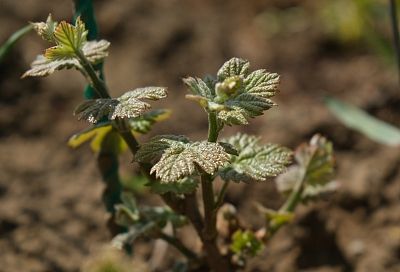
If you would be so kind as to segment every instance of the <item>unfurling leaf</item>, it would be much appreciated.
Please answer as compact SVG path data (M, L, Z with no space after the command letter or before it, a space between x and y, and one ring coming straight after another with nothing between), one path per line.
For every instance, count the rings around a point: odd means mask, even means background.
M237 149L238 155L236 156L231 155L230 164L225 165L222 169L219 170L219 174L225 181L232 180L230 181L240 182L263 181L268 177L276 176L281 173L286 169L286 165L290 163L292 152L287 148L274 144L258 145L259 139L260 138L240 133L223 141L233 146L236 151Z
M223 124L230 125L238 125L247 124L249 119L263 114L264 111L269 109L276 104L269 98L274 96L278 90L279 80L279 75L275 73L270 73L263 70L257 70L249 74L249 62L245 60L237 58L232 58L223 65L218 72L216 80L207 77L204 81L198 78L189 77L183 80L193 94L186 97L192 100L198 101L200 105L208 111L216 112L218 120Z
M167 96L166 88L160 87L146 87L144 88L139 88L128 92L117 98L105 98L86 100L75 109L74 114L77 115L79 120L86 120L92 123L95 123L107 116L110 121L120 117L121 119L138 117L146 110L150 108L150 104L142 101L142 99L156 100Z
M285 193L292 191L298 182L303 182L304 186L303 193L304 198L305 194L313 195L318 192L322 192L326 191L323 187L328 186L330 189L334 173L334 161L332 143L325 138L319 135L315 135L310 141L310 143L299 146L295 153L295 157L296 165L291 166L286 173L279 176L276 180L277 186L279 191Z
M50 13L46 21L47 22L40 22L32 23L30 24L34 27L33 28L37 33L37 34L45 40L49 42L56 43L55 37L54 36L54 32L56 28L58 23L54 21L53 20L51 15Z
M107 40L93 41L87 41L87 31L83 22L78 17L75 26L64 21L58 24L52 20L51 15L50 14L45 24L44 22L32 23L33 27L36 31L43 39L56 45L47 49L44 55L39 55L31 65L31 69L26 72L22 77L31 76L47 76L57 70L73 68L73 67L79 70L83 70L77 54L81 52L90 63L95 64L101 62L104 58L108 56L108 49L110 44Z
M212 174L229 160L230 156L220 144L207 142L189 142L188 139L182 136L159 136L154 138L140 148L136 155L136 160L140 162L156 162L152 168L151 173L156 173L156 177L160 178L161 182L166 183L175 182L184 177L189 176L195 173L198 167L208 174Z
M85 25L79 17L77 18L75 26L64 21L60 22L55 29L53 33L56 45L46 50L45 57L50 60L55 60L67 58L71 58L75 56L77 51L82 50L83 46L87 41L87 36L88 32L85 28Z

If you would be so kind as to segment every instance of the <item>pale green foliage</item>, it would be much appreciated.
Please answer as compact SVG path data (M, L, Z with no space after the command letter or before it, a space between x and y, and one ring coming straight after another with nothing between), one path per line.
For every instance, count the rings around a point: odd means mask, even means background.
M209 77L204 80L196 78L189 77L183 80L193 94L186 98L197 101L208 111L216 112L220 123L228 125L238 125L247 124L249 119L261 115L275 104L270 98L274 96L278 90L279 80L279 75L275 73L269 73L262 69L249 73L249 62L239 58L233 58L228 61L219 69L216 80Z
M154 124L157 122L163 121L169 117L171 112L169 110L161 109L156 109L158 110L153 110L145 113L138 117L132 118L128 120L129 127L134 131L140 133L144 134L149 132Z
M34 29L40 37L49 42L55 43L56 41L55 42L54 32L56 28L58 23L54 21L53 20L51 15L50 13L46 21L47 22L39 22L31 23Z
M128 229L128 231L118 235L113 239L112 243L115 247L120 248L132 245L133 241L140 236L156 234L161 231L170 222L174 229L181 227L187 223L186 218L173 212L172 210L167 207L144 207L139 209L137 205L133 194L126 192L121 194L122 203L115 206L116 212L116 223Z
M237 230L232 236L232 243L230 247L231 250L241 258L248 256L253 257L257 255L262 249L263 245L262 241L258 239L252 231L247 231Z
M228 143L234 147L238 152L237 156L232 155L230 159L230 163L219 170L220 176L225 180L229 180L237 182L241 181L245 182L258 181L263 181L268 177L276 176L281 173L286 169L286 165L290 163L292 152L287 148L274 144L258 145L259 139L258 137L238 133L238 134L222 141Z
M31 76L46 76L64 68L74 68L83 71L82 66L78 57L77 54L82 54L90 63L95 64L102 61L108 54L109 42L105 40L95 41L87 41L87 31L83 22L78 18L75 26L63 21L59 24L53 21L50 14L46 22L32 23L32 24L37 33L45 40L56 45L47 49L44 55L39 55L31 65L31 69L24 73L22 77Z
M197 189L199 183L197 179L190 177L185 177L175 182L165 183L157 181L156 181L148 185L149 186L150 186L152 192L159 194L172 193L179 195L189 194L193 192Z
M150 173L156 173L156 177L165 183L175 182L184 177L194 174L199 168L203 171L209 174L213 174L217 169L229 161L230 156L220 144L208 142L191 142L186 138L182 136L158 136L141 146L136 155L136 160L140 162L156 162L152 168Z
M84 24L78 16L75 26L68 23L64 21L58 24L53 33L56 46L47 49L44 56L50 60L54 60L74 57L77 51L82 49L83 45L87 42L87 36L88 32L85 28Z
M325 138L319 135L316 135L311 139L309 144L301 144L295 152L295 157L296 165L291 166L286 173L282 174L276 179L277 187L280 192L287 193L293 190L298 182L303 182L304 186L303 193L309 196L317 193L322 192L332 186L331 182L334 174L334 161L332 143ZM324 189L325 186L329 186L328 187Z
M156 100L167 97L167 92L166 88L160 87L146 87L144 88L138 88L132 91L127 92L118 98L104 98L87 100L82 103L75 109L74 114L77 115L79 120L86 120L92 123L96 123L105 117L111 120L118 118L124 119L125 118L134 118L140 116L145 111L151 107L149 103L142 101L143 99Z

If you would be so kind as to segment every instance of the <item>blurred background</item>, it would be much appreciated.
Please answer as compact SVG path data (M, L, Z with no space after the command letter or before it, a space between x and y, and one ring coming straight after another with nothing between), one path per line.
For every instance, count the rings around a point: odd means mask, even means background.
M110 55L105 62L106 79L114 97L134 88L150 85L168 86L170 95L167 99L156 103L155 107L173 108L173 113L169 121L159 124L151 134L162 133L184 134L196 140L206 136L207 117L195 103L184 99L186 91L180 78L190 75L202 77L207 74L214 74L224 61L234 56L249 59L253 69L265 68L282 76L281 91L275 100L279 105L244 127L225 128L223 136L239 131L261 135L264 142L274 142L294 148L318 132L333 140L337 161L337 179L342 185L335 195L298 209L295 222L279 231L268 244L261 256L252 260L248 271L400 271L400 148L380 145L345 127L330 113L323 101L326 95L346 101L395 126L400 127L400 97L388 6L389 1L383 0L246 0L183 0L94 0L95 9L102 38L111 41ZM87 125L72 116L73 109L82 100L83 78L74 71L63 71L42 79L19 79L36 55L44 50L47 44L31 32L20 41L0 64L0 271L78 271L93 251L110 241L106 225L107 215L101 200L103 185L96 167L95 158L87 146L73 151L66 144L67 138ZM0 44L29 21L44 21L50 12L57 21L72 18L72 1L27 0L23 1L0 0ZM226 199L238 206L241 217L251 225L261 226L263 222L254 205L255 201L276 209L282 202L272 182L262 184L232 185ZM130 155L126 154L121 162L123 175L127 180L134 174ZM145 261L151 254L151 246L143 241L135 257ZM146 196L145 192L141 196L142 202L161 203L158 198Z

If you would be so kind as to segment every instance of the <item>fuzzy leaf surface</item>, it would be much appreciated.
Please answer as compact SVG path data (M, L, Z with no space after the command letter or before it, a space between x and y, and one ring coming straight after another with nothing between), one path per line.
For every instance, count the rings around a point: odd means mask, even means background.
M302 181L304 182L305 186L304 192L309 192L325 191L322 187L328 184L332 181L334 173L334 161L332 143L325 138L319 135L315 135L310 141L310 143L301 145L295 152L295 157L296 165L291 166L286 173L282 174L276 179L277 187L280 192L287 193L291 191L295 186L297 182ZM309 188L307 187L315 187L313 188Z
M113 120L120 117L121 119L138 117L145 111L151 107L149 103L142 101L144 99L155 100L166 97L167 93L166 88L160 87L146 87L144 88L139 88L128 92L117 98L105 98L86 100L75 109L74 114L77 115L79 120L86 120L92 123L96 123L104 117L108 117L109 120Z
M166 183L175 182L182 178L192 175L197 171L197 166L205 172L212 175L218 168L228 162L230 156L220 144L207 142L189 142L187 138L180 136L159 136L154 138L140 148L136 155L136 160L140 162L156 162L152 168L150 173L156 173L156 177L160 178L161 182Z
M248 119L261 115L267 110L276 105L270 98L274 96L278 91L279 83L279 75L275 73L270 73L263 69L249 73L250 62L239 58L233 58L224 63L217 73L217 79L213 79L208 77L203 80L196 78L189 77L183 80L193 95L188 95L187 98L196 101L208 111L215 112L220 123L227 125L239 125L248 124Z
M274 144L258 145L259 139L258 137L238 133L238 134L222 141L229 143L238 151L238 156L231 155L230 164L225 165L222 169L219 170L219 175L225 180L230 180L236 182L241 182L263 181L267 178L276 176L281 173L286 169L286 165L290 163L292 152L287 148Z
M51 15L50 14L46 22L32 23L33 26L37 33L44 39L56 45L47 49L44 55L39 55L31 65L31 69L24 73L22 77L31 76L46 76L52 74L57 70L73 68L80 70L82 69L81 65L76 55L78 51L81 51L88 61L94 64L101 62L104 58L108 56L108 49L110 44L107 40L93 41L86 41L87 31L83 22L78 18L75 26L64 21L58 24L51 19Z

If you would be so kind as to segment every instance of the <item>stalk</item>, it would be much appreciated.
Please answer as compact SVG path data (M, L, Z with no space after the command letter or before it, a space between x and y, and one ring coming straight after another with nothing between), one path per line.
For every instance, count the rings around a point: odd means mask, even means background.
M400 38L398 24L397 8L395 0L390 0L389 6L391 18L391 23L393 35L394 43L394 47L396 55L398 69L399 83L400 81Z

